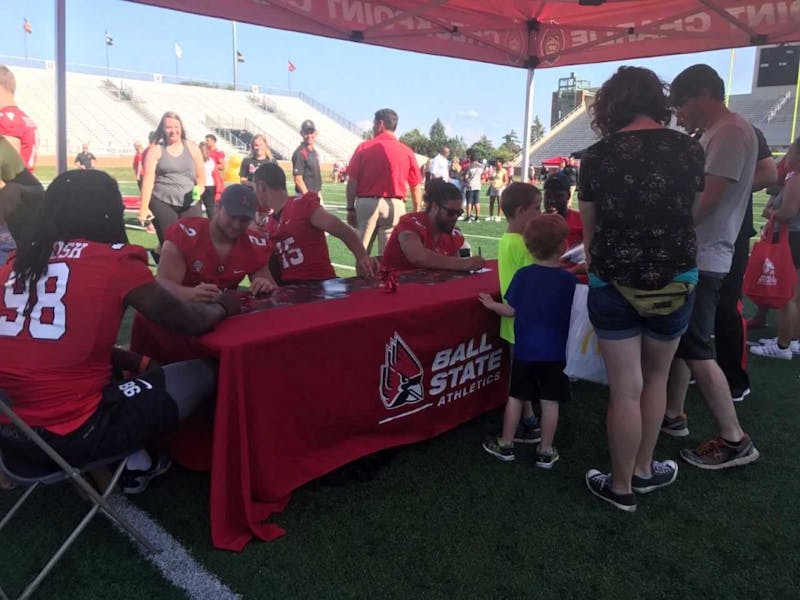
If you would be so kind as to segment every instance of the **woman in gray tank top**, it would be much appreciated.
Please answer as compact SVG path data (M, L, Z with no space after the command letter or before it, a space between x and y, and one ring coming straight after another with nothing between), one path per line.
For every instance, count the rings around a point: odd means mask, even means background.
M204 171L201 153L196 145L186 139L186 133L180 118L175 112L168 112L163 115L155 132L155 139L145 152L139 220L143 226L150 214L154 217L154 223L160 244L163 242L165 230L174 222L182 217L198 217L203 214L199 202L199 193L193 193L195 186L199 186L198 190L202 189L204 181Z

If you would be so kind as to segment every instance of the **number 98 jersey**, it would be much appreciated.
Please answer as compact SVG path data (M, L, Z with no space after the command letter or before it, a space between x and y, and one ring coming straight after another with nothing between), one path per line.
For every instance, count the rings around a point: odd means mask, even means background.
M23 314L32 292L18 284L13 273L13 260L0 268L0 370L0 385L12 399L20 416L33 426L42 426L55 433L63 435L77 428L94 412L100 401L103 388L111 382L111 351L115 342L124 310L124 297L132 290L153 281L144 249L138 246L119 244L111 245L79 240L54 244L47 273L35 285L36 300L28 317Z

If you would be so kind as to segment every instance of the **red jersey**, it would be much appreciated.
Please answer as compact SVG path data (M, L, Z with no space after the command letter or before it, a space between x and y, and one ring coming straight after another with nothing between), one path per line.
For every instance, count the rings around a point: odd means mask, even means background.
M567 244L567 248L571 248L583 242L583 226L580 212L571 209L567 209L566 220L568 227Z
M136 152L133 161L132 168L137 179L141 179L143 175L143 152Z
M0 385L15 402L15 411L32 426L41 426L57 434L64 435L79 427L96 409L101 400L102 389L111 383L111 355L125 307L124 298L132 290L153 281L144 249L139 246L120 244L109 245L81 240L55 243L47 273L37 284L37 301L28 319L22 315L30 294L16 288L12 260L0 269L0 283L4 291L0 306Z
M372 139L361 143L356 149L347 168L347 175L358 181L356 195L360 197L377 197L405 199L407 192L406 186L414 187L422 181L422 176L413 151L406 145L398 141L391 132L383 132Z
M224 167L225 157L225 153L219 149L215 149L215 150L208 153L209 158L213 159L217 170L221 167Z
M303 195L289 198L280 213L269 215L261 222L261 226L268 237L269 242L274 246L281 272L281 278L283 282L331 279L337 277L330 260L325 232L311 224L311 216L320 206L319 196L312 191Z
M398 223L394 228L385 248L382 264L388 268L398 270L410 270L418 268L409 261L403 252L399 240L399 234L405 231L411 231L417 234L420 238L424 247L428 249L447 256L458 256L464 241L464 236L458 228L454 228L450 234L440 232L437 240L434 236L436 232L427 212L417 212L404 215L400 218Z
M0 135L18 138L20 142L20 155L27 168L33 173L37 158L36 145L37 147L37 126L29 116L17 106L6 106L0 110Z
M186 286L195 286L201 283L212 283L221 289L236 289L245 276L252 274L268 264L269 254L266 237L259 232L249 229L237 239L224 260L220 258L211 239L210 230L211 220L201 217L189 217L177 221L169 226L165 234L165 239L171 242L178 248L185 262L186 270L182 284Z

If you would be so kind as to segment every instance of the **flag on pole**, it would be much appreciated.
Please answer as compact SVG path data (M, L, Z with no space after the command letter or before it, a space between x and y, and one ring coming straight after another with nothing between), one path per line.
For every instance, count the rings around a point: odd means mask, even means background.
M245 59L243 55L240 51L236 51L236 61L242 63L246 62L245 61Z
M296 68L294 64L289 60L288 63L288 71L291 72L292 72L296 71Z
M176 42L175 41L174 46L175 54L178 59L182 59L182 47Z
M24 32L28 34L32 34L32 26L30 22L27 18L24 18L23 26Z
M105 36L105 44L108 46L113 46L113 39L106 31Z

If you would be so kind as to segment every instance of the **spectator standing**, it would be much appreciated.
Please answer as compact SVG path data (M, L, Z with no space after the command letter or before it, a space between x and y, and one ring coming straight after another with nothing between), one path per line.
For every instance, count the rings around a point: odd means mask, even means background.
M201 196L201 204L205 207L207 216L210 220L215 215L216 190L216 184L215 173L218 173L216 161L209 155L207 144L202 141L198 146L203 161L204 171L203 190Z
M262 165L275 162L273 156L267 143L266 137L262 134L258 134L251 140L251 155L244 158L241 164L239 174L241 183L253 188L253 176L257 169Z
M466 211L464 220L469 220L470 218L475 222L479 221L480 209L480 193L482 185L482 177L484 168L482 163L471 157L471 161L465 172L464 180L465 194L465 207Z
M135 154L132 163L132 167L137 183L138 188L141 192L143 171L143 147L141 143L137 141L134 145Z
M494 167L490 180L489 191L489 214L486 219L488 221L501 221L501 216L500 197L504 188L508 183L508 172L503 167L502 162L499 158L495 160ZM497 215L493 216L495 201L497 204Z
M442 179L447 182L450 178L450 165L449 161L450 149L448 146L443 146L430 163L430 171L432 179Z
M0 132L20 155L26 168L32 173L35 169L37 158L37 127L33 120L17 105L15 97L16 87L16 81L12 72L4 65L0 65Z
M700 274L696 290L695 306L688 329L682 338L670 373L667 408L662 428L665 433L679 436L688 435L687 418L683 411L690 374L694 377L716 423L720 435L696 448L681 450L681 457L696 467L713 470L743 465L757 460L760 454L739 423L728 382L715 358L714 346L711 340L716 312L724 279L731 269L735 243L743 222L752 188L757 160L758 144L752 125L724 105L724 82L709 65L698 64L685 69L675 78L670 88L670 101L689 131L704 131L699 141L705 152L705 177L703 193L693 209L697 238L697 264Z
M89 144L83 144L81 152L77 154L74 160L74 164L80 169L91 169L95 168L96 158L89 150Z
M696 195L703 186L703 151L699 144L686 135L667 128L672 117L665 94L665 84L650 70L637 67L621 67L600 89L591 110L593 127L603 138L584 152L578 190L589 273L588 314L596 333L608 376L610 395L607 414L607 428L611 467L610 475L591 468L584 477L592 494L626 512L636 510L635 493L646 493L671 484L678 475L676 462L652 460L667 396L667 381L673 356L690 319L694 302L693 284L697 281L695 233L691 214Z
M421 268L469 271L480 269L486 264L481 256L460 256L460 250L464 244L464 237L456 226L458 219L463 213L461 195L457 187L450 183L439 179L435 179L425 188L425 210L405 215L401 217L387 244L383 260L384 267L401 271Z
M225 168L225 153L217 147L217 139L215 135L210 133L205 136L205 142L208 152L209 157L214 160L216 166L216 170L220 173L224 172ZM219 189L219 193L223 192Z
M376 237L378 242L378 255L382 254L394 227L405 212L405 199L410 190L414 212L421 208L422 176L413 151L395 137L398 120L397 112L386 108L376 111L373 124L373 138L361 143L356 149L347 167L346 207L348 224L356 228L365 249L370 253Z
M312 191L321 197L322 179L318 154L315 148L315 142L317 131L313 122L307 119L301 124L300 131L303 141L292 155L292 171L294 179L296 194L302 195Z
M159 243L163 243L165 230L180 217L198 217L202 215L202 209L199 202L205 179L205 169L200 151L194 143L187 140L186 132L179 116L173 112L165 112L154 134L154 143L149 146L145 154L139 221L144 226L152 213Z
M569 184L569 190L570 194L568 204L571 209L571 200L573 196L577 185L578 173L574 159L570 157L566 161L561 170L560 173Z
M541 423L535 464L538 468L551 469L560 457L553 443L559 416L559 405L571 399L570 383L564 372L566 364L566 349L576 278L559 267L559 258L566 248L567 224L559 215L536 215L525 228L525 243L537 263L518 269L504 295L505 302L497 302L488 294L483 293L478 296L484 306L501 316L514 318L514 355L512 361L510 391L504 414L502 435L487 437L483 443L484 450L503 461L515 460L514 444L523 409L523 403L539 401L541 405Z

